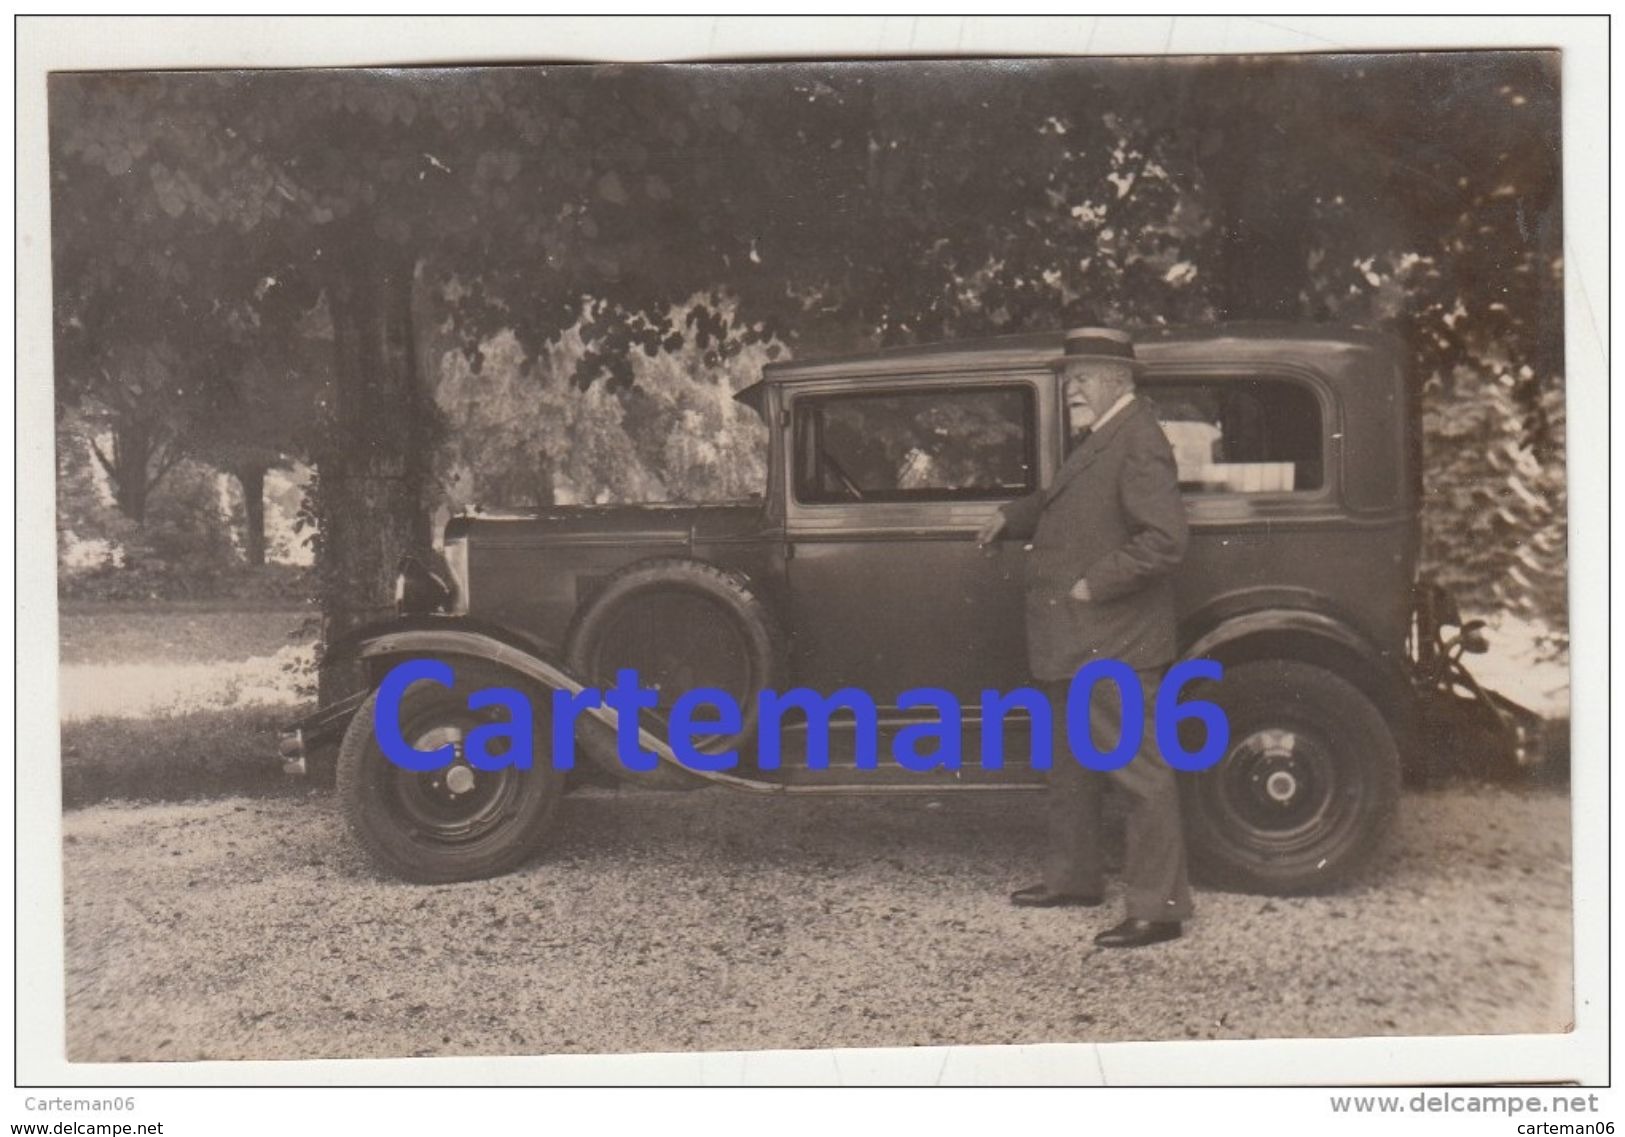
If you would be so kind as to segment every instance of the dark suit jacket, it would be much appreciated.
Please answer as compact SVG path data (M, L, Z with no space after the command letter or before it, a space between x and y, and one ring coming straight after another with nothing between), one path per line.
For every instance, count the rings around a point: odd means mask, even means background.
M1033 676L1041 680L1070 679L1082 664L1096 658L1118 658L1138 671L1163 666L1176 656L1175 618L1170 575L1184 555L1189 533L1173 453L1149 403L1137 396L1066 458L1050 487L1004 505L1007 537L1032 540L1026 556L1026 618L1029 660ZM1081 578L1087 581L1092 600L1081 602L1070 598L1070 588Z

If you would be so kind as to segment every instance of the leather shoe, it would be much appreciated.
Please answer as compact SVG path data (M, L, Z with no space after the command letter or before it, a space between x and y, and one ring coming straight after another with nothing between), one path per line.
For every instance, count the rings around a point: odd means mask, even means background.
M1041 883L1014 892L1010 898L1012 904L1019 907L1051 908L1056 907L1094 907L1100 905L1104 898L1099 895L1083 895L1051 892Z
M1108 948L1140 947L1179 938L1182 934L1182 924L1177 921L1151 921L1129 918L1112 928L1097 935L1094 940L1098 946Z

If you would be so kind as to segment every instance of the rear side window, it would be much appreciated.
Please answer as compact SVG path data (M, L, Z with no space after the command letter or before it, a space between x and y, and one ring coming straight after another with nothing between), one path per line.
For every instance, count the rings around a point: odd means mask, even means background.
M1035 403L1030 386L1007 386L801 397L795 403L796 497L811 503L1006 499L1036 489Z
M1181 488L1192 493L1283 493L1318 490L1324 484L1325 444L1320 401L1309 386L1287 379L1217 379L1146 385L1142 392L1155 406L1158 419L1174 450Z

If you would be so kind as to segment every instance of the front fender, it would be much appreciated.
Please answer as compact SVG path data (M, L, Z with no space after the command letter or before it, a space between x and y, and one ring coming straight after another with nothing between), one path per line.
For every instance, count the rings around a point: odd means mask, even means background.
M327 658L351 659L372 664L405 657L478 658L548 689L576 694L590 686L562 665L543 654L525 637L483 622L465 619L426 616L401 620L357 631L330 649ZM643 748L657 755L664 768L680 776L672 781L680 785L691 785L698 781L763 792L774 792L784 789L721 772L696 772L681 763L666 739L640 726L638 738ZM584 707L583 715L596 721L614 737L619 728L619 715L611 706ZM596 748L590 744L583 747L590 756ZM302 739L306 745L313 740L307 731Z
M547 662L544 648L520 634L478 620L419 615L363 626L327 645L322 656L322 667L355 663L380 663L396 656L453 654L473 656L511 667L509 660L531 660L529 667L514 669L552 687L559 685L548 677L560 668ZM289 772L302 772L309 752L339 742L353 715L366 699L377 676L369 676L368 688L324 706L280 731L279 754Z
M562 665L548 659L514 637L496 635L490 630L459 621L455 624L443 621L438 625L415 627L394 626L372 634L352 645L353 658L366 662L409 656L466 657L481 659L530 679L547 688L568 690L575 694L587 685L568 673Z
M393 652L377 650L381 641L394 641L396 637L423 634L462 634L504 645L514 650L540 658L546 658L554 654L551 645L510 628L475 618L422 614L394 619L361 627L328 644L323 654L323 666L361 660L376 659Z

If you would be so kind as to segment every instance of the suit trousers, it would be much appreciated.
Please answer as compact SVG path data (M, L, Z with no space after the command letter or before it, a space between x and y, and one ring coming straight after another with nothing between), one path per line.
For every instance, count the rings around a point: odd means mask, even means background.
M1053 753L1047 793L1047 843L1043 881L1048 891L1073 895L1101 895L1104 890L1104 869L1101 852L1101 806L1103 786L1108 781L1129 797L1124 873L1127 917L1155 921L1183 921L1191 915L1192 903L1189 889L1179 792L1175 771L1163 761L1157 747L1154 723L1155 699L1162 672L1154 669L1138 671L1145 711L1141 743L1133 760L1115 771L1103 772L1084 767L1071 752L1066 731L1066 705L1070 682L1045 682L1044 687L1052 708ZM1090 728L1096 749L1104 752L1117 746L1123 709L1117 686L1108 680L1096 684L1090 706Z

